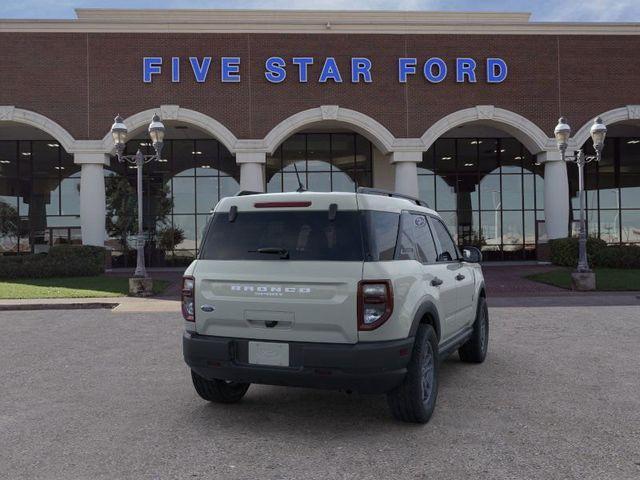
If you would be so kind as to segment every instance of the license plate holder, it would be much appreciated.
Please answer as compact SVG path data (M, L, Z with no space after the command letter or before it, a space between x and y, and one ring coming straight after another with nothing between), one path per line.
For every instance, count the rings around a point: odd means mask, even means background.
M248 364L272 366L289 367L289 343L265 342L249 341L248 350Z

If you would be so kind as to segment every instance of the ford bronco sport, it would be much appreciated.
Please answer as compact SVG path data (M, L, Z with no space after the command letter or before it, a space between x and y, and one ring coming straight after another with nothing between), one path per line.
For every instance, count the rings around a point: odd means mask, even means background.
M357 193L325 193L303 192L264 194L242 193L219 201L206 229L200 255L186 270L182 290L182 311L185 321L183 349L196 392L207 401L230 403L242 400L251 383L339 389L364 393L385 393L393 416L402 421L427 423L434 409L438 388L439 360L457 350L462 361L474 363L484 362L488 343L488 313L479 250L465 246L461 255L440 216L417 199L371 189L359 189Z

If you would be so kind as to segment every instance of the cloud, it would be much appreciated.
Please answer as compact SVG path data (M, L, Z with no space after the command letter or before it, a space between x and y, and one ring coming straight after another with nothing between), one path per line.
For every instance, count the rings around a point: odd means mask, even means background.
M560 3L556 0L485 0L481 1L473 0L163 0L162 8L222 8L295 9L370 10L431 10L504 11L533 12L533 21L557 21L624 22L640 20L640 0L564 0ZM18 1L0 0L0 17L9 18L75 18L73 8L157 8L158 0L24 0Z

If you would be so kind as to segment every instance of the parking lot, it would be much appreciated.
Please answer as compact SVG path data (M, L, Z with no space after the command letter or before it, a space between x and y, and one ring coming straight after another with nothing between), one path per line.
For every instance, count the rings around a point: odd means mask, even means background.
M0 477L15 479L126 479L220 478L229 479L443 478L640 479L640 307L598 307L491 308L491 337L489 359L480 366L461 364L455 356L444 362L437 408L431 422L425 426L396 423L388 413L384 397L253 385L242 404L229 406L207 404L194 394L181 354L181 318L171 313L117 313L105 310L0 312Z

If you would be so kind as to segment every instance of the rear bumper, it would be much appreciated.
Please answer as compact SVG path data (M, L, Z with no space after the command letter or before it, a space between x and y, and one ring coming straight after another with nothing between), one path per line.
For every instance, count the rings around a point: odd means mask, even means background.
M351 390L363 393L381 393L391 390L401 383L405 375L414 341L414 337L394 341L361 343L352 345L317 343L289 342L290 367L277 367L248 364L248 339L242 339L199 335L192 332L185 332L183 336L183 347L184 359L191 369L204 378L261 384L347 390Z

